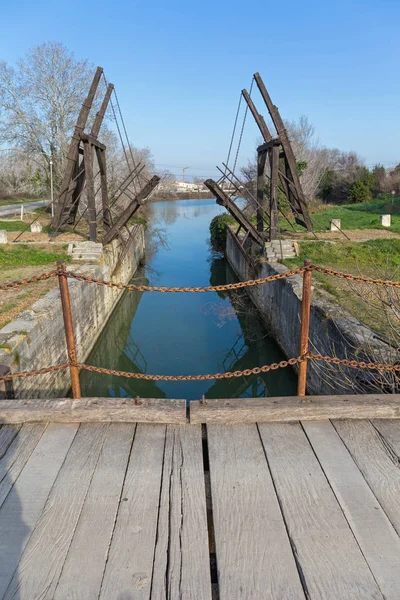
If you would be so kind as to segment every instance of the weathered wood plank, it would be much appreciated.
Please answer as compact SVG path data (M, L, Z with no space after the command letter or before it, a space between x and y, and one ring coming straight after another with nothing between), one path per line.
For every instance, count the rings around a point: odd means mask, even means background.
M293 397L259 398L247 398L207 400L205 405L197 401L190 401L190 420L191 424L208 423L241 423L272 422L276 421L288 422L300 420L355 419L383 418L396 419L400 418L400 395L377 395L345 395Z
M382 600L382 596L349 526L300 424L291 424L272 423L258 425L289 535L291 539L307 593L312 600L347 600L351 598L376 599Z
M0 510L0 598L2 598L17 568L20 558L36 524L42 512L52 487L78 429L77 425L64 425L50 424L41 438ZM20 597L16 591L16 598Z
M340 505L377 582L386 600L398 600L400 588L400 539L345 446L330 422L304 422L303 427Z
M30 598L53 599L58 580L77 524L82 507L100 452L106 431L107 425L87 424L80 427L52 489L41 516L26 546L19 565L4 596L4 600L20 598Z
M201 430L199 426L187 426L183 427L168 425L167 432L162 481L160 508L159 513L151 595L151 600L166 600L170 598L184 598L188 600L211 600L211 587L203 464Z
M7 452L0 461L0 506L2 505L7 496L40 439L45 429L45 424L24 424L18 434L10 445Z
M370 422L366 421L333 421L334 426L359 468L398 534L400 535L400 472L398 459L390 447L382 438Z
M207 427L210 465L211 485L220 600L229 600L241 598L248 600L258 600L262 598L297 599L304 598L302 587L269 470L256 425L243 425L227 426L211 425Z
M133 398L87 398L75 399L63 398L47 400L40 399L0 401L0 420L4 423L23 423L43 421L80 423L89 422L127 422L186 423L186 400L140 399L140 405Z
M108 551L113 531L134 434L135 424L110 424L99 459L79 520L62 572L54 597L57 600L98 599Z
M400 459L400 421L389 420L383 419L373 420L372 424L378 431L389 445L398 458Z
M133 598L137 600L149 599L150 593L158 516L166 430L165 425L138 425L135 436L116 522L99 599L108 600L112 598Z
M0 460L4 456L12 442L18 433L22 425L4 425L0 427Z

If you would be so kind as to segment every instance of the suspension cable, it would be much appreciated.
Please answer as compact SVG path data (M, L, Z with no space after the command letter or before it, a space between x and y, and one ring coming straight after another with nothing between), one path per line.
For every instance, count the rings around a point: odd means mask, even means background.
M248 110L248 106L246 102L246 107L245 109L243 121L239 139L234 163L232 171L235 173L238 157L242 141L243 134L247 116ZM251 83L249 93L250 98L251 96L252 90L254 82L254 75L251 81Z
M238 105L232 133L226 162L228 168L232 148L235 135L236 131L237 124L242 100L242 93L240 93L240 96ZM225 176L226 174L226 169L225 171Z

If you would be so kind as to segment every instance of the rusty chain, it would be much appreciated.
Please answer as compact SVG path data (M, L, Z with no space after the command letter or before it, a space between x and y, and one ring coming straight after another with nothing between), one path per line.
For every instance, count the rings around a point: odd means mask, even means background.
M45 367L37 370L27 372L23 372L9 373L10 374L0 376L0 381L9 381L20 378L23 379L48 373L55 372L67 369L71 363L67 362L59 365L54 365L49 367Z
M349 273L341 272L315 265L311 265L289 270L287 272L262 278L248 280L231 284L199 287L179 287L153 286L130 284L126 284L99 279L70 271L63 274L63 276L80 281L120 289L125 289L131 291L171 293L198 293L224 291L230 291L263 284L270 282L288 278L294 275L302 274L307 271L316 271L328 275L348 280L372 284L379 286L387 286L400 288L400 281L376 279L369 277L357 276ZM47 273L26 279L0 284L0 290L7 290L56 277L60 275L56 269Z
M5 283L0 285L0 290L7 290L19 287L24 286L37 282L47 280L58 275L57 271L53 270L53 271L29 278Z
M62 364L44 368L34 371L8 374L0 377L0 381L8 381L18 378L25 378L62 370L72 366L88 371L133 379L156 381L189 381L216 380L235 378L260 374L294 365L307 360L316 360L337 365L340 364L352 368L357 368L371 370L382 370L400 373L400 364L391 364L377 363L344 359L308 352L301 356L259 367L238 371L212 374L196 375L154 375L143 373L139 373L120 371L72 361Z
M259 285L273 281L284 279L296 274L300 274L308 270L308 267L303 267L291 270L281 274L273 275L268 277L256 279L230 284L212 286L196 287L177 287L153 286L130 284L125 284L102 280L72 272L67 272L66 276L74 279L108 287L113 287L119 289L126 289L130 291L153 292L159 292L164 293L168 292L175 293L197 293L223 291L227 291L245 288L246 287Z

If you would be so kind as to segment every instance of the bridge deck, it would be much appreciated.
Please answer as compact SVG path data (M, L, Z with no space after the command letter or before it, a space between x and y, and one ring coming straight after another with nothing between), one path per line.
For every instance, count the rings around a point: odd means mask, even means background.
M400 421L341 420L332 421L230 425L175 425L120 423L30 423L0 426L0 599L65 599L70 598L132 600L151 599L220 600L301 599L398 599L400 595Z

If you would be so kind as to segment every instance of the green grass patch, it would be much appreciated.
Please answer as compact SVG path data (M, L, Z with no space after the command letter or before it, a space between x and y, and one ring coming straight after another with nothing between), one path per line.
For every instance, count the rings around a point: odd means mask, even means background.
M6 220L8 221L0 221L0 230L5 230L9 232L13 232L24 231L28 224L21 221L10 221Z
M41 247L36 247L25 244L21 244L17 246L0 246L0 268L5 269L29 266L43 265L56 262L58 260L64 260L69 261L69 257L66 251L61 248L59 249L52 248L48 250Z
M368 275L372 274L378 277L383 274L393 273L393 277L399 278L397 271L400 264L400 239L377 239L364 242L330 242L326 241L300 242L300 255L296 258L284 260L285 264L291 268L303 265L304 259L310 259L316 264L326 267L358 273L360 271Z
M395 197L392 202L389 194L382 194L376 198L373 202L362 204L352 204L337 206L322 206L317 210L311 210L311 218L316 231L325 231L330 230L330 221L333 219L341 219L341 226L343 230L360 229L378 229L400 233L400 197ZM387 228L380 225L380 216L383 214L391 214L391 227ZM279 223L281 231L290 231L291 227L285 219L280 218ZM296 231L304 231L304 228L296 224L292 218L288 220Z
M27 204L33 202L38 202L43 200L43 198L8 198L6 199L1 199L0 202L0 207L5 206L17 204Z

